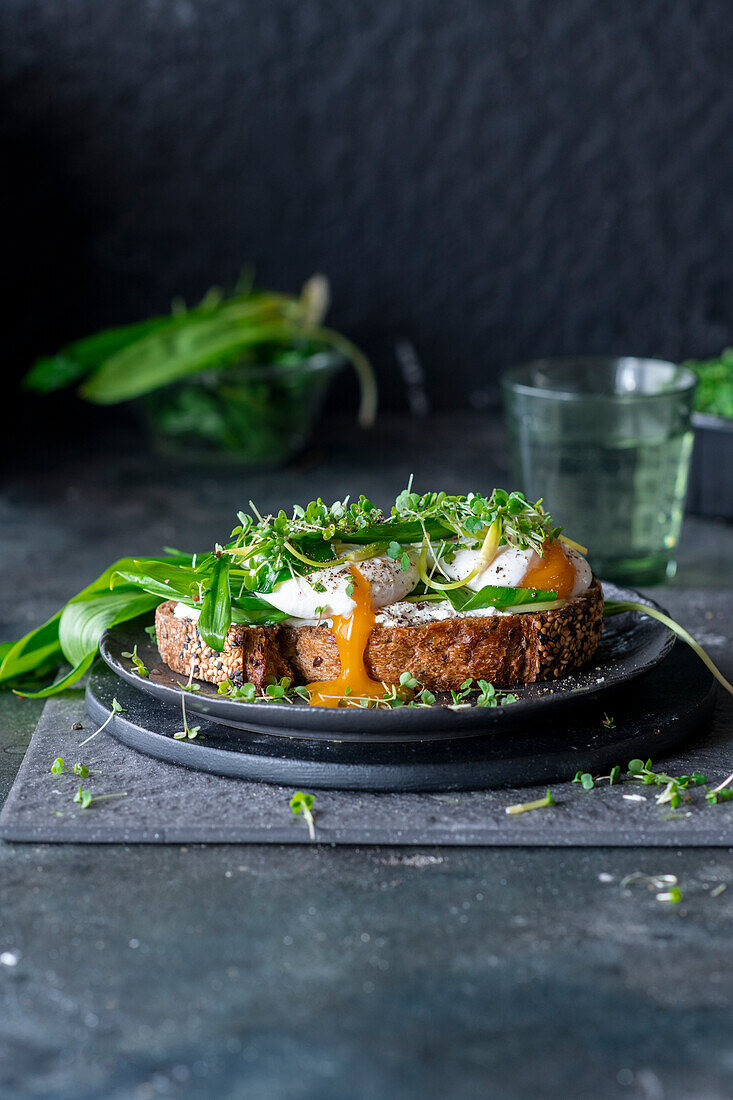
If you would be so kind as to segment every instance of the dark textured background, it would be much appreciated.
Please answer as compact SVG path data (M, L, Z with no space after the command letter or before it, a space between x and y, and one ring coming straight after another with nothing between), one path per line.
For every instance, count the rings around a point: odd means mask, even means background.
M244 261L254 261L262 283L293 289L315 269L327 272L335 288L332 321L363 343L377 364L387 405L405 402L392 350L395 335L412 339L424 363L435 403L461 406L474 391L491 388L501 366L539 354L614 351L675 357L712 351L731 339L733 276L731 8L729 0L385 0L124 0L4 0L0 12L3 140L9 154L0 184L4 221L5 378L17 378L34 354L102 325L164 310L175 293L194 298L214 281L232 281Z

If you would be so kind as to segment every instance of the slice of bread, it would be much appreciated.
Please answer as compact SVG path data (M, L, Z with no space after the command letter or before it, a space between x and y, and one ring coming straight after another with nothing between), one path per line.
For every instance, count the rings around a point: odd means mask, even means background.
M373 679L395 684L406 670L432 692L456 689L468 678L486 680L501 688L565 676L584 665L595 653L602 631L603 593L595 577L589 589L556 610L507 615L459 617L404 626L377 625L370 635L365 654L365 664ZM299 683L337 678L341 667L334 635L327 625L294 627L278 625L261 627L231 626L221 654L205 645L194 622L173 616L173 600L156 609L157 642L162 659L175 671L217 684L228 678L236 685L252 682L260 692L271 679L286 676Z

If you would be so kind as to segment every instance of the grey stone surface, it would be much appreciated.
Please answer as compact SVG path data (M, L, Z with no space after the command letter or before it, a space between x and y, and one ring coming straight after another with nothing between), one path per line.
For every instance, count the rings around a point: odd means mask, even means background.
M578 1100L727 1100L731 1076L730 972L733 967L733 867L729 853L607 850L305 848L249 846L178 847L0 846L1 903L0 953L11 953L16 965L0 965L0 1092L5 1097L69 1100L314 1100L436 1100L443 1097L524 1100L533 1096ZM678 906L663 903L644 884L621 889L622 878L635 871L676 875L685 898Z
M730 849L372 848L297 845L1 845L0 849L0 1095L16 1100L149 1100L160 1095L182 1100L325 1100L453 1097L572 1100L728 1100L733 1062L730 979L733 963L733 860ZM270 475L184 476L151 468L127 451L125 438L112 439L106 454L74 439L76 454L40 452L0 493L0 639L34 625L121 553L155 551L162 544L208 545L227 527L234 509L249 497L277 506L321 490L326 497L360 487L385 501L413 469L422 484L455 488L503 480L500 437L489 419L459 417L415 426L387 419L359 455L348 430L330 430L310 466ZM731 675L729 612L719 590L733 586L733 528L687 520L675 585L654 593L682 622L704 626L701 640ZM0 785L7 790L41 707L0 695ZM676 875L685 898L673 907L644 886L620 888L623 877L635 871ZM440 813L454 813L455 803L436 802Z

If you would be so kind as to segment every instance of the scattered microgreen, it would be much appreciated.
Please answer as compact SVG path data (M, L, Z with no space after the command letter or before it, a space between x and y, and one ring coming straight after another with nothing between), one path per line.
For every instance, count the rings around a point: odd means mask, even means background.
M274 683L270 684L265 687L265 696L271 700L279 702L285 700L288 694L292 682L289 677L283 677Z
M73 767L73 773L78 776L82 778L88 777L89 773L89 767L79 762L76 762Z
M90 741L103 731L115 715L126 712L126 708L122 707L115 697L113 698L111 711L108 717L96 731L80 743L78 747L81 747Z
M156 627L154 624L145 627L144 630L151 640L152 644L157 644L157 636Z
M78 790L73 799L74 803L81 803L82 808L88 808L92 800L92 796L90 792L82 789L81 785L79 785Z
M81 804L82 809L86 809L93 803L112 798L126 797L127 792L120 792L97 795L92 795L90 791L82 789L81 784L73 798L73 802Z
M60 757L56 757L53 762L50 769L53 774L61 774L64 769L64 760Z
M355 582L353 578L350 578L347 583L345 587L345 592L348 597L352 597L355 590Z
M616 724L615 719L604 712L602 720L602 725L607 729L612 730L616 728Z
M571 781L580 784L586 790L590 790L607 779L610 787L623 782L636 782L642 785L662 788L653 796L657 806L669 806L673 812L684 804L692 805L690 790L697 788L705 788L705 799L711 804L733 800L733 773L715 787L708 788L706 776L698 771L676 777L654 769L651 759L643 760L636 758L629 761L625 776L618 764L612 767L608 775L595 775L579 770ZM681 813L670 812L664 815L664 820L673 820L688 816L689 812ZM643 795L623 793L622 798L629 801L646 801Z
M315 842L315 826L314 817L312 810L315 800L314 795L300 791L296 791L289 803L291 809L294 815L303 814L307 824L310 839Z
M706 783L706 777L698 772L677 777L670 776L666 773L653 771L651 758L645 762L636 758L628 763L628 773L632 779L640 782L645 785L653 785L664 789L654 797L658 806L669 803L673 810L678 808L685 800L689 799L689 795L683 793L688 787L701 786Z
M450 691L451 702L450 709L461 709L473 705L492 708L498 706L509 705L517 701L517 697L513 694L499 691L491 684L482 679L474 682L472 678L468 678L460 685L459 689ZM473 691L477 691L476 697L472 703L470 698Z
M132 660L136 672L141 678L149 678L149 671L140 657L137 652L137 647L136 643L132 651L123 651L121 655L126 658Z
M557 805L548 786L546 795L542 798L528 802L515 804L505 807L505 814L518 814Z
M715 787L706 790L705 798L711 804L733 800L733 773Z
M200 725L192 727L189 726L187 718L185 702L185 695L182 691L181 698L183 729L180 731L176 731L173 735L174 739L195 739L200 731Z
M326 586L320 582L314 581L312 585L313 590L319 593L323 593L327 591Z
M572 781L574 783L580 783L585 790L593 789L596 783L600 783L607 780L610 787L621 781L621 766L615 765L611 769L608 775L598 775L594 776L587 772L578 771Z
M669 890L660 892L656 894L656 900L661 902L678 903L683 900L683 895L681 890L676 885Z

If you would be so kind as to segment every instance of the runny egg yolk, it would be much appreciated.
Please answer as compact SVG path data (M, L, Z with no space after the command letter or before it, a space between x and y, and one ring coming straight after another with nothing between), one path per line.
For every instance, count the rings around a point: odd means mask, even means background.
M341 665L341 675L334 680L311 683L308 687L311 704L335 708L345 695L356 697L382 697L385 693L385 685L370 678L365 666L364 657L367 643L376 620L370 592L370 584L353 565L349 568L355 585L351 597L356 604L350 616L334 616L332 629L336 639Z
M559 541L555 540L544 544L542 557L537 565L527 570L521 582L521 586L526 588L556 591L558 598L566 598L570 596L575 585L576 577L576 569L565 553L563 548Z

